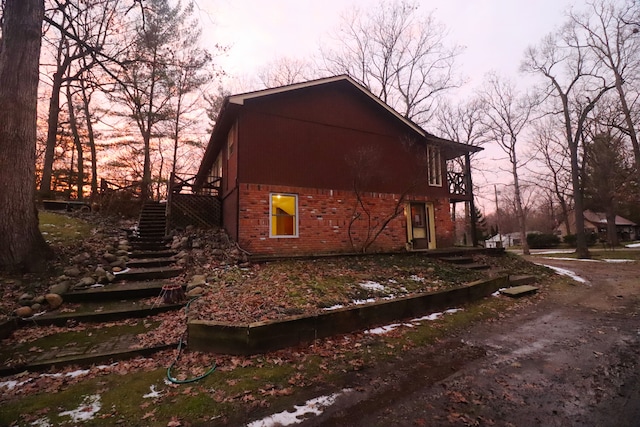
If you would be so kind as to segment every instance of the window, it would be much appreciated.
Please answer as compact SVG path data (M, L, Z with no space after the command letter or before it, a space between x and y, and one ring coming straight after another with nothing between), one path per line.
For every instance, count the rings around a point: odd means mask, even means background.
M428 182L430 186L442 186L442 165L440 148L435 146L427 145L428 177Z
M297 208L297 195L274 193L270 193L270 237L298 237Z
M237 138L237 125L235 122L231 127L227 135L227 158L229 158L233 155L235 143Z

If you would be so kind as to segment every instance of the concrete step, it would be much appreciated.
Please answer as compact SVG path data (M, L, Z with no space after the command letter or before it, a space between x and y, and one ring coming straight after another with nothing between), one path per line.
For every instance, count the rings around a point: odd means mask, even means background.
M458 266L464 268L474 270L486 270L492 268L488 265L479 263L468 263L466 264L458 264Z
M66 325L68 321L83 322L106 322L134 318L141 318L165 312L178 310L182 308L184 304L164 304L159 296L157 299L145 299L114 301L86 302L73 308L64 303L62 307L65 311L58 310L46 313L40 316L36 316L26 319L22 319L21 322L26 325L57 325L61 326Z
M176 251L169 249L162 249L164 250L150 251L134 251L129 253L129 259L150 258L168 258L177 255Z
M503 294L514 298L523 296L531 294L536 292L539 288L534 286L528 285L520 285L522 286L517 286L504 289L500 291Z
M129 299L133 300L142 298L153 297L160 297L162 290L162 286L168 283L164 280L158 280L154 281L141 281L121 282L109 284L104 286L69 292L63 295L64 301L71 303L103 301L120 301Z
M145 242L141 241L134 241L130 242L131 246L134 252L139 251L163 251L168 250L168 243L161 241L149 241Z
M529 285L537 282L537 277L532 275L510 275L509 277L509 281L512 287L523 285Z
M149 280L166 279L178 276L183 272L182 268L171 266L167 266L163 267L137 268L129 268L119 272L116 276L118 280L133 281L142 281Z
M130 259L126 264L128 268L139 268L162 267L169 266L175 264L176 260L175 258L167 257L158 257L154 258L142 258Z
M440 260L446 262L454 264L469 264L473 263L473 258L471 257L459 256L454 256L452 257L444 257L440 258Z

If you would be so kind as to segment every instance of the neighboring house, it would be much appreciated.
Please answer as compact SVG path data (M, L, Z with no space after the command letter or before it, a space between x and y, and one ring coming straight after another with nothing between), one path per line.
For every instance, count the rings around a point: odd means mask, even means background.
M222 224L231 237L244 249L253 254L299 254L426 249L451 246L453 242L453 225L450 215L450 203L468 201L472 197L465 174L447 172L447 161L462 156L468 164L469 154L481 149L433 136L402 116L348 76L337 76L307 82L226 97L218 117L195 181L195 190L201 194L207 193L207 184L220 177L219 196L222 201Z
M599 212L594 212L590 210L584 210L585 233L597 234L599 238L606 240L607 230L607 221L605 213ZM616 216L615 221L619 241L635 240L640 238L640 227L635 223L621 216ZM570 221L571 233L575 235L575 215L570 213ZM567 235L566 226L563 222L558 228L559 234L563 237Z
M499 248L501 247L506 248L514 246L518 246L522 245L521 237L519 232L512 232L514 233L501 234L497 234L485 240L485 248Z

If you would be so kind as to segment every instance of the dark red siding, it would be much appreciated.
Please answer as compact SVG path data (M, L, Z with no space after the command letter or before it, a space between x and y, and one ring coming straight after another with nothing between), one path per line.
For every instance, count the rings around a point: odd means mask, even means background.
M259 183L302 187L352 190L357 184L360 190L385 193L430 195L434 197L447 197L447 187L427 187L425 145L406 125L351 85L337 85L313 87L246 101L239 119L239 135L238 153L242 167L238 172L239 183Z

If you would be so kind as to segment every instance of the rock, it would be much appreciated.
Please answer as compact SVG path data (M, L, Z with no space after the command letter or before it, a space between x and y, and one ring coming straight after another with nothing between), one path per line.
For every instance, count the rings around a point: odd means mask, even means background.
M80 264L85 262L91 258L91 256L86 252L84 252L73 257L71 260L74 264Z
M63 301L62 297L57 294L51 293L45 295L45 299L51 310L55 310L56 309L62 305Z
M202 295L204 293L204 289L201 287L198 286L186 292L187 297L193 297Z
M42 295L35 298L34 301L37 304L43 304L45 301L44 295L43 297Z
M129 252L129 248L127 246L127 249L120 249L116 251L116 254L119 256L127 256Z
M198 286L205 285L206 283L206 277L207 276L199 274L201 275L196 275L192 276L191 280L189 283L189 285Z
M182 250L175 256L180 259L189 257L190 255L188 251Z
M96 281L93 277L89 276L82 278L77 284L76 286L83 287L91 286L92 285L96 283Z
M113 272L115 273L120 272L124 269L120 267L115 266L117 267L113 267Z
M33 312L37 312L41 311L42 307L43 306L39 303L36 303L32 305L31 308L33 311Z
M211 252L212 255L217 256L221 256L225 254L225 251L223 249L219 249L213 249Z
M30 293L24 293L19 297L19 301L31 301L34 299L34 295Z
M116 277L113 273L109 272L106 272L105 275L106 278L109 283L114 281Z
M64 274L67 276L72 277L77 277L81 275L81 271L76 267L69 267L64 270Z
M100 277L101 276L105 276L106 272L106 271L102 266L98 266L95 270L95 274Z
M27 306L23 306L15 310L14 313L17 316L23 318L31 317L33 315L33 311L31 307Z
M108 262L112 262L117 260L117 256L111 253L107 252L106 251L103 255L103 258Z
M49 292L52 293L58 294L60 295L66 293L69 289L71 285L72 284L68 281L64 281L57 284L53 285L49 288Z
M110 266L115 269L117 267L123 268L126 266L126 262L124 259L120 258L120 259L110 263Z

